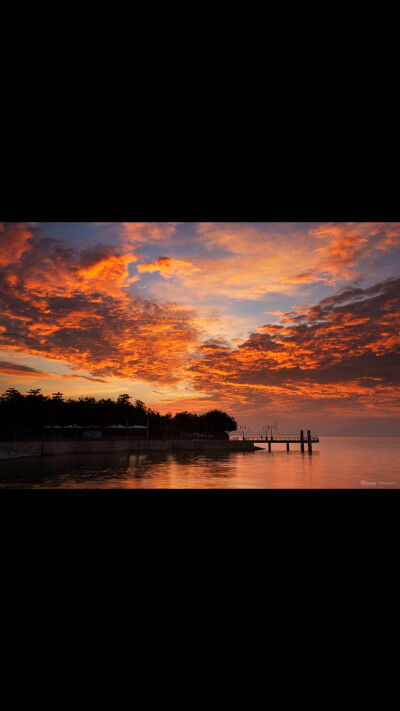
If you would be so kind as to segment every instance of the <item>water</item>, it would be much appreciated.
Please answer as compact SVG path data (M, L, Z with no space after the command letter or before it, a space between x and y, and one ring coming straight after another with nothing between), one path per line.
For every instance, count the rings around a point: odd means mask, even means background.
M334 489L387 489L400 488L400 438L321 437L319 444L313 445L313 454L301 453L299 445L292 445L289 453L284 445L273 445L271 454L265 449L249 452L191 453L185 452L165 453L157 452L122 454L75 454L59 457L40 457L0 461L0 488L102 489L106 488L131 489L141 488L186 489L251 489L287 489L327 488Z

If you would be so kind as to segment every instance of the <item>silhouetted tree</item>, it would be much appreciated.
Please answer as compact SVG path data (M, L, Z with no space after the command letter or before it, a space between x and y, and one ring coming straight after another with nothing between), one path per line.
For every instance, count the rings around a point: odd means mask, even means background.
M224 412L215 409L200 416L200 428L206 437L217 438L227 438L229 437L228 433L237 429L237 424L235 420Z
M199 430L199 419L197 415L184 411L186 412L176 413L173 419L173 423L174 433L177 436L183 436L195 435Z
M27 438L42 438L46 424L64 426L76 423L83 426L94 425L102 427L119 424L140 425L144 426L149 425L149 434L151 438L178 437L227 437L228 432L237 429L237 422L224 412L213 410L200 416L186 411L173 415L169 412L163 415L153 409L147 408L143 402L137 399L132 402L133 398L126 393L119 396L116 401L109 398L96 399L91 396L81 396L77 400L71 397L65 400L62 392L52 393L52 396L44 396L39 388L30 390L27 395L22 395L16 388L9 388L0 397L0 437L3 441Z

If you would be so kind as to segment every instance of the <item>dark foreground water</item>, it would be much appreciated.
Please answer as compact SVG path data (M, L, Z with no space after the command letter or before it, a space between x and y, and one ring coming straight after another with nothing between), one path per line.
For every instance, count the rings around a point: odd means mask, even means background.
M313 454L301 453L299 447L291 444L291 452L286 452L285 445L276 445L271 453L264 449L251 452L195 454L180 452L173 453L95 454L76 454L60 457L30 458L0 461L0 488L24 488L81 489L106 488L131 489L135 488L192 489L245 489L252 488L293 489L316 488L389 489L400 488L400 438L326 437L322 437L319 444L314 445Z

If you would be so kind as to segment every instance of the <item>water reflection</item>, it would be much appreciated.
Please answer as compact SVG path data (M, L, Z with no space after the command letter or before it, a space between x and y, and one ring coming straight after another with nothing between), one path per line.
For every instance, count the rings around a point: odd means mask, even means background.
M168 453L149 452L148 453L114 454L73 454L62 457L49 457L0 461L0 487L15 488L196 488L208 487L213 482L226 486L234 478L235 467L233 463L236 453L217 453L210 455L184 452Z
M266 448L250 452L191 453L187 452L142 452L126 454L76 454L59 457L30 458L0 461L0 488L60 488L71 489L116 488L120 489L159 488L169 489L234 488L360 488L368 486L399 488L400 454L400 438L376 438L372 441L365 438L323 438L311 455L294 448L288 452L283 448L277 448L270 453Z

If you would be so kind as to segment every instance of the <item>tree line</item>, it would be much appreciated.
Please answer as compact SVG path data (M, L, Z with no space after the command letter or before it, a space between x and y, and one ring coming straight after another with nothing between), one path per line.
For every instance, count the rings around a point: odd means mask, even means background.
M185 411L174 414L170 413L163 415L145 405L142 401L133 399L129 394L122 394L117 399L103 398L97 400L93 397L66 398L59 392L47 396L42 394L40 389L31 389L25 396L14 388L9 388L0 398L0 437L2 441L10 441L34 439L42 439L45 426L51 425L64 427L73 424L77 424L83 427L95 426L103 428L115 425L131 426L135 425L148 426L149 437L153 439L190 437L197 438L229 438L228 433L237 429L237 421L226 413L215 409L200 415Z

